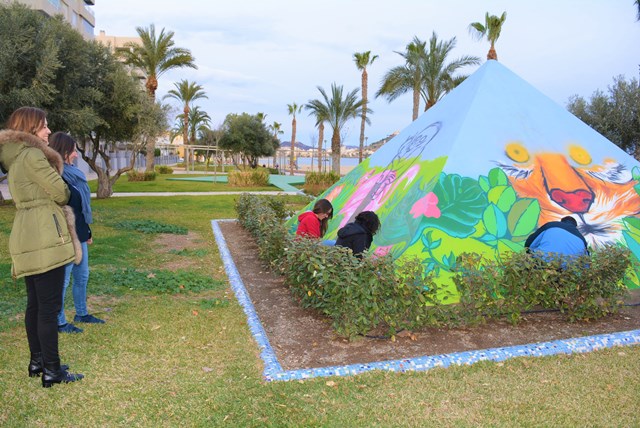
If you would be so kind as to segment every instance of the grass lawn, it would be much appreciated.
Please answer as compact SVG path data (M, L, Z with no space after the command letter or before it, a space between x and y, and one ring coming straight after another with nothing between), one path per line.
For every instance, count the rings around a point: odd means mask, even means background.
M281 189L271 185L262 187L234 187L230 186L226 183L200 182L194 181L178 181L166 180L169 178L193 178L197 176L193 174L177 174L159 175L159 173L154 181L140 182L129 182L126 176L120 177L114 185L113 191L125 193L134 192L199 192L250 191L277 191ZM92 192L97 192L97 180L90 180L89 185ZM213 174L206 174L207 177Z
M226 282L210 225L210 219L234 217L233 204L235 196L115 198L93 201L95 242L90 248L89 308L108 322L102 326L84 325L84 334L60 336L62 360L87 377L80 382L45 389L27 375L28 351L23 325L24 281L13 282L9 274L8 238L15 210L12 205L0 206L0 414L0 425L10 427L36 426L55 427L78 426L292 426L638 426L640 402L640 347L614 348L588 354L518 359L404 374L374 372L347 378L322 378L303 381L264 383L261 376L263 366L243 313ZM137 232L135 221L186 229L202 238L202 250L178 253L163 253L155 243L155 234ZM188 270L171 273L162 267L181 257L192 263ZM300 208L306 199L290 198ZM179 279L171 289L163 286L173 284L171 274ZM68 301L67 316L73 316L72 304ZM164 278L163 284L151 283L154 278Z

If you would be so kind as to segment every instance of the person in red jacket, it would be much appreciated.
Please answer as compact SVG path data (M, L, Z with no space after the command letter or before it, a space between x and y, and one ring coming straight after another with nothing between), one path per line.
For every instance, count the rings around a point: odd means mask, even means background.
M315 204L312 211L307 211L299 215L298 218L299 223L296 233L297 236L320 239L326 232L328 225L328 220L333 217L333 205L326 199L320 199Z

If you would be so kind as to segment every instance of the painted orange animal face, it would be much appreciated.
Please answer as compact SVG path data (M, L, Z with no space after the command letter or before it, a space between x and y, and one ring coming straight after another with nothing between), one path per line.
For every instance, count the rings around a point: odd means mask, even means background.
M508 176L514 189L520 197L536 198L539 202L541 209L539 224L560 220L563 216L571 215L578 220L580 230L590 244L612 243L621 238L620 234L622 218L640 213L640 198L634 188L638 182L632 179L630 171L623 165L612 159L607 159L600 165L595 165L589 152L582 147L574 144L568 146L566 154L542 152L530 153L521 142L511 142L505 146L505 154L514 164L498 164Z

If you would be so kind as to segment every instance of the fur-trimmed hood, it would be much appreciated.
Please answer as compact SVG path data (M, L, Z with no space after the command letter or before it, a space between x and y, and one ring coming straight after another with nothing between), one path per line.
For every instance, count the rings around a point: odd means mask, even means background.
M4 169L9 171L18 154L26 147L32 147L39 148L43 153L53 168L62 176L64 165L61 155L51 148L43 141L34 135L24 132L12 130L4 130L0 132L0 153L2 153L0 160Z

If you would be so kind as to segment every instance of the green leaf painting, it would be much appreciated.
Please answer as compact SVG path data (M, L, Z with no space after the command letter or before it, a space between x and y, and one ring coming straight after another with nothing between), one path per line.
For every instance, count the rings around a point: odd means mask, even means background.
M484 211L487 205L487 196L476 180L456 174L442 174L439 181L433 190L438 199L438 207L441 213L440 218L425 218L424 223L427 227L431 226L442 230L451 236L460 238L467 237L476 231L474 227L482 217Z
M536 229L540 213L540 206L537 199L524 198L519 200L514 203L509 212L507 218L509 231L512 237L525 237L531 234Z

